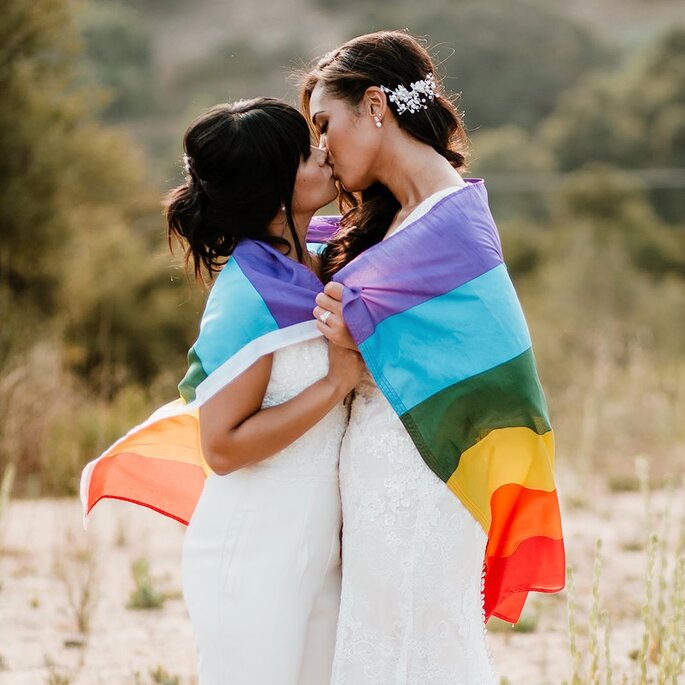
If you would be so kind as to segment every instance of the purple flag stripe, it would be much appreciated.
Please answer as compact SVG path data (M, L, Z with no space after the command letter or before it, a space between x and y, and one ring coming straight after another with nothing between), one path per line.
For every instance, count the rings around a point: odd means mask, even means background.
M451 291L490 270L503 262L499 236L487 203L487 192L481 179L469 179L470 185L442 199L426 214L396 234L368 249L336 274L333 280L342 282L346 288L343 300L345 320L358 346L368 338L380 322L393 315Z
M324 243L331 239L340 227L340 216L314 216L308 228L306 239L308 243Z
M312 311L315 306L316 293L323 291L323 285L316 275L304 265L286 256L267 243L253 240L244 240L238 245L231 258L236 260L241 269L265 303L280 328L285 327L313 319Z

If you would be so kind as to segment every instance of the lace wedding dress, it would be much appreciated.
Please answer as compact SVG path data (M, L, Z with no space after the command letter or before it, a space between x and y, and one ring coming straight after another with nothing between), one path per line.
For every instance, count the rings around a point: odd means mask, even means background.
M494 685L497 681L487 648L482 599L482 575L486 536L479 524L439 478L427 467L395 412L368 374L357 386L340 454L340 483L343 511L343 582L332 685ZM419 207L420 214L455 188L437 193ZM415 211L402 226L406 226L418 215Z
M497 682L489 657L483 620L481 579L486 537L481 527L444 483L426 466L395 412L369 377L357 386L350 421L343 442L340 458L340 482L343 510L343 583L332 685L490 685Z
M225 476L210 475L188 528L183 551L183 590L198 645L200 685L320 685L329 683L340 594L340 502L338 480L338 462L341 439L347 420L347 409L340 403L326 417L292 445L270 458ZM272 373L263 404L267 407L283 403L326 374L328 366L327 343L321 338L284 348L274 353Z

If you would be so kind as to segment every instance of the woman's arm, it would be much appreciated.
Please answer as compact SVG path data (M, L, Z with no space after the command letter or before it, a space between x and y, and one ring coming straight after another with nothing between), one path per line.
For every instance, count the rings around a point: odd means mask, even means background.
M263 409L261 407L271 373L272 355L264 356L200 407L200 436L203 455L211 469L219 475L224 475L273 455L292 443L317 423L350 392L359 379L363 365L360 354L329 344L329 373L291 399L279 405Z

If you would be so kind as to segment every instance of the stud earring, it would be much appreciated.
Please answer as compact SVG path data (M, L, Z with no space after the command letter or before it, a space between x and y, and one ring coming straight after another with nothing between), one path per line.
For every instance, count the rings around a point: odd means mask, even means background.
M286 207L285 204L281 204L280 209L282 209L280 210L284 212L286 211Z
M379 115L374 115L375 125L377 128L381 128L382 127L382 123L380 119Z

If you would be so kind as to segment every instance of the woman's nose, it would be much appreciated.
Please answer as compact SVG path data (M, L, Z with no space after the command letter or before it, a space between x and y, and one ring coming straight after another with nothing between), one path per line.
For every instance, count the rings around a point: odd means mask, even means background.
M311 146L315 152L319 166L323 166L327 163L328 153L327 149L319 143L319 146Z

